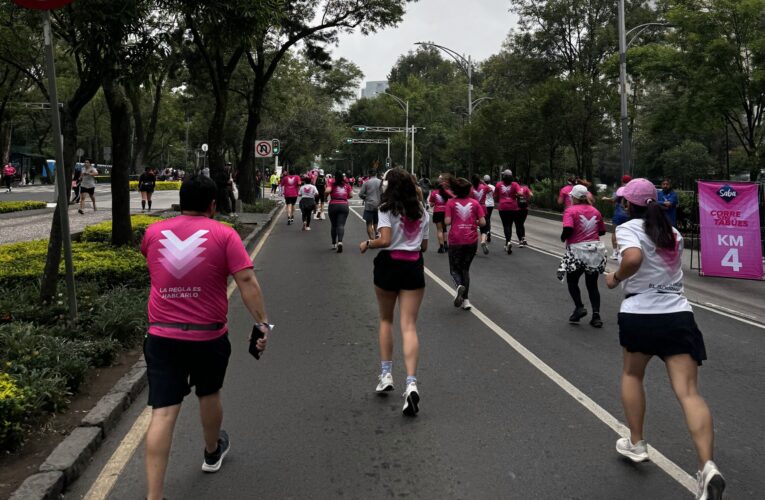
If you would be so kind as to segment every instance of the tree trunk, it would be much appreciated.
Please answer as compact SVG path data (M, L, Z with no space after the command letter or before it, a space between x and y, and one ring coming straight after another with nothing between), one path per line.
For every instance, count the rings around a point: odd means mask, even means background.
M111 176L112 212L112 244L116 246L126 245L132 243L132 228L130 216L130 201L129 180L130 158L130 112L127 98L124 87L113 79L112 75L106 75L103 82L104 94L110 114L112 146L112 172Z
M131 105L136 138L135 153L131 161L131 171L142 173L145 169L144 163L150 152L155 138L157 124L165 78L165 74L158 76L153 96L151 113L149 120L148 126L144 127L144 123L139 90L135 85L125 89Z
M248 118L242 141L241 157L238 167L239 176L238 179L238 186L240 199L245 203L255 203L259 187L255 178L254 143L257 138L257 130L261 120L260 111L262 107L262 102L263 96L262 91L255 95L248 109Z

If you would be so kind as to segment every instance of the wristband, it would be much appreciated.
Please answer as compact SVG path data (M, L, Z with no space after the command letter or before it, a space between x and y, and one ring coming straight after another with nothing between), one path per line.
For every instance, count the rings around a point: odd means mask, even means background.
M256 324L255 322L255 327L257 327L259 329L264 326L267 328L268 332L272 331L275 325L267 323L265 323L257 322Z
M371 246L371 244L372 240L367 239L369 240L366 241L367 245L367 249L373 248Z

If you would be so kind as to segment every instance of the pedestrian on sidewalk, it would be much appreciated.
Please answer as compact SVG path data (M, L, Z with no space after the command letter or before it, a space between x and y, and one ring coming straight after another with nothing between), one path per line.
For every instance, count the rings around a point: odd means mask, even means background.
M291 225L294 221L294 209L298 196L299 188L302 183L300 176L295 173L290 169L285 168L284 173L281 179L281 184L285 200L287 216L287 225Z
M318 189L310 181L310 176L307 175L303 177L303 183L299 191L299 207L301 211L303 226L303 231L311 231L310 225L313 211L316 209L316 200L318 197Z
M707 357L703 337L696 324L692 308L684 295L682 263L683 237L668 221L653 184L646 179L633 179L624 189L623 195L628 203L627 212L633 219L617 227L617 239L619 243L620 263L617 271L606 275L607 286L612 289L621 284L625 296L618 315L620 344L623 348L623 364L621 395L630 436L617 440L616 452L636 462L649 460L643 429L646 404L644 381L646 366L654 355L664 360L672 388L680 404L697 453L699 468L697 474L697 499L721 499L726 484L713 460L714 429L711 411L698 391L698 368Z
M325 190L325 194L330 198L328 211L331 224L331 230L332 248L336 249L337 253L342 253L345 224L349 213L348 199L352 198L353 194L351 185L343 172L337 172L334 177L332 182L328 184Z
M96 210L95 189L96 185L96 181L95 177L98 173L97 169L92 165L92 161L89 159L85 159L84 166L82 173L80 185L80 207L78 211L80 214L84 214L85 195L89 196L92 202L94 213Z
M489 198L493 197L493 191L486 183L482 181L478 174L474 174L471 179L473 196L479 203L484 212L484 216L488 221L479 229L481 237L480 245L484 254L488 255L489 251L488 246L488 237L490 230L490 225L488 222L489 213L487 209L487 202ZM492 200L492 209L493 207L493 198Z
M273 172L270 177L269 180L271 187L271 195L276 195L277 189L280 179L279 180L279 175L275 172Z
M505 250L508 254L512 254L512 235L513 225L515 222L517 228L518 213L519 209L518 204L517 195L520 190L520 185L515 181L511 170L507 169L502 172L502 177L495 187L494 194L495 202L498 207L500 217L503 227L505 242Z
M657 201L660 205L665 215L673 227L677 227L677 208L679 204L679 197L672 187L671 179L666 177L662 180L661 189L657 191Z
M433 216L433 223L435 224L437 232L437 240L439 244L438 253L446 253L448 248L445 218L445 210L447 201L454 196L451 190L452 175L448 173L443 173L439 175L437 188L430 192L428 199L428 205L432 208Z
M586 286L592 309L591 326L601 328L603 324L600 314L600 296L598 288L599 275L604 272L606 263L605 248L599 238L606 233L605 223L599 211L588 203L587 188L578 184L569 192L573 204L563 213L563 229L560 240L566 243L566 250L558 271L558 277L561 281L566 280L569 292L575 304L575 309L568 321L575 324L588 313L582 301L579 285L580 278L584 275Z
M16 168L11 164L9 163L3 166L3 180L6 187L7 192L12 192L12 187L13 179L16 173Z
M377 234L378 214L378 209L380 204L382 192L382 181L380 177L379 171L376 171L374 176L370 177L361 187L359 192L359 196L364 202L364 207L363 218L366 222L367 232L369 239L375 239Z
M141 197L141 211L144 212L148 203L148 210L151 211L152 207L152 197L156 184L156 175L153 167L149 167L139 176L138 186Z
M146 436L146 469L149 500L162 500L164 478L168 464L174 428L184 397L189 394L193 385L198 399L205 446L202 467L205 472L218 472L230 446L229 436L221 427L223 411L220 395L231 351L228 333L227 317L228 313L227 278L232 275L240 291L242 300L255 321L255 329L263 333L264 338L256 342L256 349L264 351L270 329L261 290L253 270L253 265L236 231L212 219L216 210L217 187L214 181L200 174L185 180L180 189L181 216L152 224L147 230L140 249L145 256L151 279L151 289L148 305L149 327L144 343L149 388L148 405L152 408L151 419Z
M419 343L416 327L417 318L424 294L425 285L423 252L427 250L429 235L429 216L422 203L418 200L417 187L410 174L398 167L386 172L383 182L378 228L380 237L362 242L360 248L362 254L371 249L381 249L374 261L374 285L379 308L379 339L381 366L376 392L379 394L394 390L392 371L393 359L393 337L392 326L396 302L399 302L400 324L407 377L402 411L404 415L414 416L418 413L420 397L417 385L417 369L419 354Z
M31 184L34 185L37 173L36 167L33 164L30 168L29 175L30 181L31 179Z
M455 283L455 297L453 303L455 307L460 307L464 310L470 310L472 306L468 298L470 285L469 269L477 251L478 237L478 229L486 224L484 210L476 199L471 197L472 185L467 179L459 178L453 184L454 197L447 202L445 210L445 224L451 226L448 235L448 252L450 273Z

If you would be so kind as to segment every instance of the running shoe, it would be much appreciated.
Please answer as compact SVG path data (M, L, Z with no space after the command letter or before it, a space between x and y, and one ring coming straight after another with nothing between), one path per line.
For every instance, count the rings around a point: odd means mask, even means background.
M602 328L603 324L603 322L601 318L600 317L599 313L593 313L592 317L590 321L590 325L596 328Z
M722 500L723 494L726 484L724 479L717 467L712 461L707 461L704 467L703 471L698 471L696 475L697 481L697 487L696 500Z
M522 247L527 247L528 244L525 238L523 238L519 243L519 247L524 248Z
M649 459L645 440L640 440L637 444L632 444L630 438L619 438L616 443L616 451L623 456L637 463L645 461Z
M460 285L456 287L456 292L454 300L454 307L460 307L463 305L464 299L464 295L466 290L464 285Z
M587 314L587 309L584 307L577 307L572 314L569 319L570 324L571 323L578 323L580 319L586 316Z
M224 458L230 449L230 441L227 432L221 429L218 441L218 447L216 451L212 453L208 453L205 449L204 454L204 460L202 466L202 471L212 473L220 470Z
M508 255L512 254L512 244L511 242L507 242L505 246L505 251L506 251Z
M343 244L342 242L338 242L337 245L337 253L342 253L343 251Z
M292 221L290 218L288 218L287 223L288 226L291 225Z
M408 385L404 394L404 398L405 400L402 411L404 415L409 416L416 416L419 410L418 404L420 399L416 383L413 382Z
M616 250L614 250L610 258L611 258L611 260L617 261L618 259L618 251Z
M472 305L468 299L464 299L461 306L463 310L470 310L472 309Z
M378 384L376 388L376 392L379 393L388 392L394 390L393 378L391 373L390 372L379 375L378 380L379 380Z
M441 245L438 250L437 253L442 254L446 252L446 251L443 245Z
M486 242L482 242L481 244L481 248L482 248L484 254L488 256L489 252L488 246Z
M83 214L83 216L85 212L81 209L78 209L78 213L81 214Z
M332 250L337 250L337 245L336 243L332 243Z
M309 226L304 229L307 231L311 231L311 230L310 226Z

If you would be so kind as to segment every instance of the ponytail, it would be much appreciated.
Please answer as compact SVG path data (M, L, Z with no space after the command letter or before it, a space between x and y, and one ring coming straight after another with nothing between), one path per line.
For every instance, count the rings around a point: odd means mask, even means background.
M633 217L644 219L644 231L657 248L670 249L674 249L676 245L676 241L672 225L670 224L661 207L657 202L650 200L647 206L643 207L630 203L630 212Z

